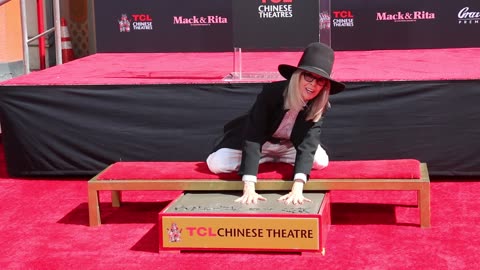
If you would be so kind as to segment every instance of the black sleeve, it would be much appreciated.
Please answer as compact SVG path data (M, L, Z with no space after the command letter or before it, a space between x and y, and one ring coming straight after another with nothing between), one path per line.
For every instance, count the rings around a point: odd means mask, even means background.
M307 131L303 138L303 140L299 141L296 145L297 154L296 155L294 173L302 173L306 174L308 179L312 168L316 151L321 143L320 137L321 131L322 119L319 121L314 123Z
M264 88L258 96L247 117L246 127L244 133L244 140L242 148L242 160L239 174L257 175L259 163L261 155L261 148L265 140L268 128L267 125L269 122L269 113L271 110L267 92Z

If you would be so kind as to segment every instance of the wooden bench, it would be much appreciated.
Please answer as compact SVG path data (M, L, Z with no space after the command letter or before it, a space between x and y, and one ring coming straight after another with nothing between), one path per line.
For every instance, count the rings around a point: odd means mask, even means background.
M112 203L113 207L119 207L121 202L121 191L160 190L201 191L243 191L243 183L237 173L223 174L217 175L210 173L204 162L118 162L111 165L88 181L89 226L97 226L101 224L99 191L112 191ZM312 170L309 182L304 186L304 191L355 190L410 190L417 191L417 203L420 214L420 227L425 228L430 227L430 182L427 165L416 160L410 159L398 159L396 160L341 161L331 161L328 167L322 170ZM280 163L268 163L260 165L256 190L261 191L271 191L290 190L292 185L292 166Z

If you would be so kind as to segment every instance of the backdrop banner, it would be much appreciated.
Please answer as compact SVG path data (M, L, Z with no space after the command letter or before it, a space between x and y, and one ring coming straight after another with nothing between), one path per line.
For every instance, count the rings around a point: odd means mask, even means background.
M312 42L319 41L320 12L319 7L319 0L233 0L233 43L234 47L238 47L255 50L255 49L280 50L290 50L294 49L301 50L307 45Z
M478 47L480 42L480 0L464 0L448 1L426 0L422 1L414 0L391 1L379 0L334 0L332 4L332 43L335 50L362 50L407 49L448 48Z
M162 1L140 0L133 1L127 0L102 0L95 2L95 11L96 33L97 52L200 52L231 51L232 45L232 35L231 14L232 10L231 1L219 0L204 0L200 1L188 0Z
M332 46L336 50L434 49L439 48L464 48L480 46L480 0L439 1L435 0L390 0L265 0L174 0L162 1L140 0L103 0L94 2L97 52L231 52L235 46L246 50L287 51L302 50L307 44L319 40Z

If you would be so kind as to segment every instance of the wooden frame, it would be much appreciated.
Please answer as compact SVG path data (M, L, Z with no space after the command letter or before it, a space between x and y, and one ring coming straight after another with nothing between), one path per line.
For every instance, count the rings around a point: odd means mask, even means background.
M309 197L316 200L315 207L307 206L301 209L312 212L302 214L285 212L283 210L292 209L298 209L294 206L285 207L277 204L276 199L277 192L271 193L266 192L261 194L270 199L271 203L266 202L264 206L251 211L249 206L247 211L241 211L243 207L238 206L238 212L212 210L220 205L235 208L233 200L234 196L229 196L225 194L216 194L212 192L206 192L207 196L217 196L212 200L200 202L194 206L210 209L204 212L192 210L182 211L177 210L177 206L186 206L185 202L177 203L184 196L194 197L198 194L188 194L184 193L176 198L158 214L159 252L171 251L204 250L214 251L223 250L266 252L298 252L325 255L327 235L331 225L330 192L310 193ZM283 241L282 237L272 237L265 231L271 228L271 224L275 224L275 230L292 229L291 219L295 218L296 229L310 229L312 233L311 237L300 239L294 240L288 244ZM264 232L264 236L240 237L223 235L219 240L218 236L218 229L227 227L231 229L238 228L253 228ZM189 232L186 237L182 237L180 242L171 242L168 233L172 223L184 223L177 228L186 228L185 224L193 230ZM209 228L207 235L200 235L198 231ZM239 225L231 225L232 220ZM270 209L264 212L259 209ZM271 207L279 207L273 211ZM221 197L228 197L227 201Z
M178 179L144 180L140 179L124 180L101 180L97 179L102 172L91 179L88 183L88 192L89 222L90 226L99 226L101 223L99 193L101 191L112 191L112 205L119 208L121 201L121 191L149 191L170 190L193 191L223 191L227 190L234 191L239 191L243 190L243 181L207 179L183 180ZM421 175L420 179L312 179L305 185L304 190L313 191L338 190L412 190L417 191L417 205L420 211L420 227L425 228L430 227L430 181L426 163L420 163ZM270 180L266 179L260 179L256 185L256 190L272 191L285 190L290 190L292 185L291 181L275 179ZM105 170L109 170L108 166Z

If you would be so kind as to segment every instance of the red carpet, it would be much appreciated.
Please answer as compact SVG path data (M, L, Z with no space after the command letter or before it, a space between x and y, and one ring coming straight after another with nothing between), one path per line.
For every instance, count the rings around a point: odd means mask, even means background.
M415 207L416 193L408 191L389 192L377 191L332 191L332 226L328 235L326 255L223 252L158 253L158 239L157 214L180 192L124 192L124 205L120 208L112 208L109 202L109 192L101 193L102 205L102 225L98 227L88 227L87 191L86 179L12 179L5 174L4 160L0 160L0 259L0 269L109 269L163 269L324 269L478 269L480 265L477 258L480 251L480 199L480 181L469 181L463 182L458 179L432 182L432 228L420 229L418 225L418 211Z
M117 162L98 176L98 180L147 179L209 179L240 180L239 174L235 173L216 175L210 172L205 162ZM330 179L382 179L386 178L411 179L420 179L420 161L411 159L397 160L355 161L332 161L327 168L320 170L311 170L311 178ZM293 174L293 166L283 163L267 163L259 165L258 179L290 179Z
M130 53L126 54L112 53L95 54L58 66L5 81L0 83L6 85L120 85L143 84L196 83L226 83L221 79L233 71L233 53ZM459 49L401 50L369 51L354 51L336 52L336 61L332 75L338 80L345 82L372 81L414 81L437 80L471 80L480 78L480 69L464 67L480 67L480 48ZM258 52L254 53L244 52L242 59L243 72L277 72L278 63L297 65L300 56L300 52Z

